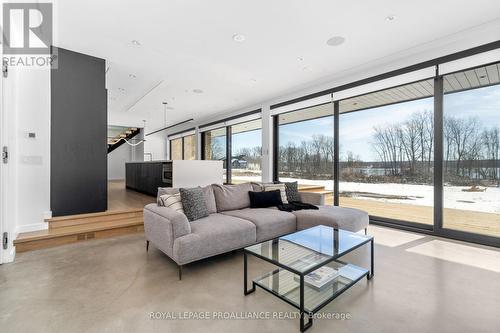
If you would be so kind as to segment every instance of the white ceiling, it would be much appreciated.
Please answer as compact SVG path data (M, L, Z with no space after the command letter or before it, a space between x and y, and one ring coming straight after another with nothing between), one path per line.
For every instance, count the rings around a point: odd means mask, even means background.
M352 69L423 45L500 18L500 1L484 0L421 0L417 1L383 0L372 1L292 0L174 0L125 1L121 0L59 0L55 6L55 45L106 59L109 67L107 78L110 124L140 125L142 119L147 119L151 128L163 127L162 101L169 102L168 120L170 124L190 118L207 119L212 115L238 109L280 96ZM346 43L333 48L325 43L328 39L336 35L346 37ZM240 44L232 40L232 36L237 33L245 35L246 40ZM396 20L386 21L387 15L396 15ZM202 94L193 93L192 89L203 89ZM132 45L132 40L140 41L140 46ZM158 86L138 102L153 86Z

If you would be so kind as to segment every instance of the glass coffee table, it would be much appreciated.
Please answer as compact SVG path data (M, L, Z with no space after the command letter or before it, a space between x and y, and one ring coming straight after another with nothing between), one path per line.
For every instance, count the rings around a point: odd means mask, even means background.
M374 274L374 248L373 237L321 225L300 231L244 248L244 294L247 295L254 292L257 285L298 309L300 313L300 331L303 332L312 326L313 320L312 315L348 289L364 277L370 280ZM248 264L246 259L249 254L280 267L252 281L252 288L248 290L247 273ZM371 257L369 270L340 260L341 257L370 242ZM325 274L325 271L331 274L329 282L321 286L309 284L311 273ZM306 315L309 319L305 324Z

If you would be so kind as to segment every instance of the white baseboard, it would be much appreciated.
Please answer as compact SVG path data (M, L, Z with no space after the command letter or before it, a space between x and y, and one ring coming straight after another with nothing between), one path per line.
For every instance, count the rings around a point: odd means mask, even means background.
M21 225L17 226L16 234L35 231L44 230L48 229L48 223L44 222L40 223L30 224L25 225Z
M1 262L3 264L13 262L15 258L16 250L14 246L12 246L8 249L3 251L2 254L3 255L1 259L2 259Z

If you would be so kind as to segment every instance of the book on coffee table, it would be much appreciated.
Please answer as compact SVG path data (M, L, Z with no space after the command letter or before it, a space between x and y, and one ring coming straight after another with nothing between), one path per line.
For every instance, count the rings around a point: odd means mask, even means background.
M304 276L304 283L309 286L319 291L323 290L325 287L339 276L338 270L328 266L324 266ZM299 276L295 276L295 280L299 280Z

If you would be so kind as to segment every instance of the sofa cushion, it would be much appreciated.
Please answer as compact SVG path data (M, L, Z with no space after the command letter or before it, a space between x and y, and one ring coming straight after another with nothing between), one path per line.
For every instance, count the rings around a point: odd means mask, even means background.
M241 248L255 243L256 239L256 227L252 222L223 214L211 214L209 216L190 223L191 227L191 233L176 239L174 243L173 254L173 259L179 264L184 264L204 258Z
M248 193L249 191L253 191L253 186L249 183L242 183L244 184L232 185L224 185L216 184L212 185L216 201L217 212L221 212L231 210L241 209L250 207L250 201Z
M361 210L343 207L333 206L319 206L319 210L301 210L292 212L297 218L297 230L306 229L318 225L325 225L349 231L356 232L362 230L368 226L369 220L368 213Z
M194 221L209 215L208 209L207 209L204 196L201 187L187 189L185 188L180 188L180 194L184 213L187 217L189 221Z
M217 211L215 200L215 198L211 184L207 186L203 187L202 188L205 199L206 206L208 210L209 214L216 213ZM159 199L161 195L170 194L178 194L180 189L176 188L160 187L158 188L157 201L158 205L162 205L160 203L160 199Z
M236 210L223 212L224 215L228 215L244 219L252 222L256 227L256 241L258 242L274 238L296 231L296 217L291 213L269 208L253 208L251 209Z

